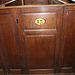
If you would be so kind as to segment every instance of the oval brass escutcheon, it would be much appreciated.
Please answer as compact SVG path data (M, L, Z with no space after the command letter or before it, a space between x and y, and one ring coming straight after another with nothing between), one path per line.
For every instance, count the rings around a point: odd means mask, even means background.
M35 23L38 25L42 25L46 23L46 20L42 18L39 18L35 20Z

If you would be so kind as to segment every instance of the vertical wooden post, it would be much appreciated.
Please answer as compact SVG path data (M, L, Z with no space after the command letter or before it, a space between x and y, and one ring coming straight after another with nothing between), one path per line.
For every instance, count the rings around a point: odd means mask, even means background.
M24 5L24 1L22 0L22 5Z

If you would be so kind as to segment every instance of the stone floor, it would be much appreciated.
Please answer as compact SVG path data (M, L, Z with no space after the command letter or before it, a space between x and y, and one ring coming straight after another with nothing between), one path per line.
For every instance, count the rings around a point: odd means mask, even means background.
M75 73L58 73L56 74L9 74L12 75L75 75Z
M56 74L9 74L12 75L75 75L75 73L58 73ZM1 75L10 75L8 74L0 74Z
M75 73L58 73L56 74L29 74L32 75L75 75Z

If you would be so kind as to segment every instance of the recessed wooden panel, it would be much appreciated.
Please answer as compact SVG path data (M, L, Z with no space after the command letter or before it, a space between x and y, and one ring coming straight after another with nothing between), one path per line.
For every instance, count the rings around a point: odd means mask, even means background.
M53 13L29 13L25 14L27 13L23 14L23 20L25 28L26 29L56 29L56 13L52 12ZM45 20L45 23L40 25L39 25L34 22L38 19L41 18Z
M54 68L54 65L55 61L54 63L55 57L55 43L56 43L55 39L55 35L27 35L26 37L27 51L28 55L28 59L29 63L28 61L29 65L28 63L30 69L47 69Z
M21 69L10 69L10 74L22 74L22 73Z
M4 70L2 69L0 69L0 74L4 74Z
M75 72L75 10L73 10L69 11L69 9L65 9L65 13L64 16L65 14L64 19L65 17L64 21L63 34L62 45L61 49L62 47L61 51L61 55L60 53L61 57L60 60L61 72ZM66 13L67 13L67 14L66 15ZM66 69L65 70L65 68L66 68Z
M4 74L4 67L1 54L0 55L0 74ZM0 51L1 53L1 49ZM0 46L0 48L1 48L1 47Z
M49 74L54 73L54 69L34 69L36 70L32 69L34 70L29 70L29 74L31 75L32 74Z
M43 5L44 4L49 4L49 1L47 0L24 0L26 5L30 5L37 4Z
M4 74L5 73L5 69L4 71L5 65L4 67L5 63L4 65L5 61L4 63L3 58L2 52L3 48L1 47L3 47L2 42L2 37L1 39L2 34L1 27L1 23L0 26L0 74Z
M0 39L0 74L4 73L3 72L3 68L4 68L2 57L3 57L1 52L2 48L1 45L2 47L1 43L2 45L1 41L1 37ZM1 26L0 28L0 37L1 35Z
M1 54L0 55L0 74L4 74L4 67Z
M0 56L0 69L4 68L3 67L3 61L2 63L1 53Z
M73 67L75 66L75 52L74 51L75 50L75 35L74 34L75 33L75 16L74 13L75 13L75 11L69 11L69 16L67 20L68 21L68 24L66 25L66 28L65 28L66 30L64 31L65 33L64 34L65 36L64 36L64 49L63 49L65 51L63 56L64 57L64 60L63 61L64 61L64 65L63 66L68 66L69 67L73 66ZM65 31L66 31L66 32ZM67 55L66 54L67 54Z
M75 35L74 37L75 29L75 14L74 16L75 11L69 11L68 25L65 27L67 27L66 30L66 36L63 38L67 41L64 41L64 49L66 50L64 54L65 54L67 54L66 58L65 55L64 55L65 59L64 57L64 66L74 66L75 64L75 59L74 61L75 55L75 51L74 53L75 45ZM68 51L67 52L67 50L68 50ZM69 57L69 58L68 59L68 57ZM66 61L66 59L67 59L67 60Z
M2 34L0 38L3 40L1 41L0 42L3 44L1 46L4 48L1 50L3 57L2 56L3 59L3 63L4 61L5 68L10 69L19 69L23 68L23 57L22 53L20 49L19 41L18 34L17 30L16 25L13 20L13 19L12 15L13 16L10 12L10 14L0 14L0 24L2 32Z

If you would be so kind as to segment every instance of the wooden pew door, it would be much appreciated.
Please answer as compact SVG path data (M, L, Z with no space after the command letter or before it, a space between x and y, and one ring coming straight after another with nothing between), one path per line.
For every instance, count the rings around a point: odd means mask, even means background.
M75 72L75 6L72 5L72 6L69 5L65 7L64 11L64 15L63 28L63 32L62 37L63 35L61 45L60 57L60 61L59 65L61 69L58 71L62 73L63 72L67 72L65 73L73 72L71 73Z
M1 9L0 12L0 73L3 74L1 73L12 74L22 74L23 73L24 63L25 63L23 57L24 59L22 52L23 54L22 50L23 52L23 47L20 46L19 34L16 19L17 21L16 10L17 9Z
M25 45L26 49L25 47L27 61L28 69L30 74L39 74L44 73L44 74L48 73L52 73L56 72L56 70L58 66L58 58L59 54L60 40L61 31L62 23L62 12L63 14L62 10L63 12L62 8L63 9L61 5L61 7L49 6L44 7L44 6L42 7L26 7L21 9L20 8L18 13L19 17L18 15L20 25L19 28L23 28L23 34L25 38Z

